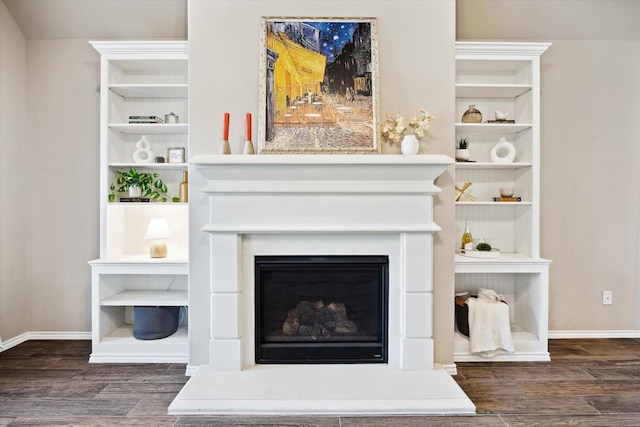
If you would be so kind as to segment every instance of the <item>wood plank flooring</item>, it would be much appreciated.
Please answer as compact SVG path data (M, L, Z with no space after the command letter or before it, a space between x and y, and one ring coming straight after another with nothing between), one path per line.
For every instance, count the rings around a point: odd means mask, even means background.
M0 354L0 426L202 426L225 427L253 426L272 427L324 427L521 426L640 426L640 339L593 339L589 340L550 340L551 362L508 362L459 363L456 380L477 406L477 414L473 416L335 417L254 417L168 416L167 407L186 381L184 364L89 364L90 341L29 341Z

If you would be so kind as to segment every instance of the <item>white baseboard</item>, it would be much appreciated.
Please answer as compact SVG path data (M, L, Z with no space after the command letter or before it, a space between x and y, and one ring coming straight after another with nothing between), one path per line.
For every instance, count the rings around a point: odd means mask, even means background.
M66 332L56 331L54 332L27 332L4 341L0 342L0 352L4 351L30 340L91 340L91 332Z
M570 330L556 330L554 331L549 331L548 336L549 339L587 339L610 338L640 338L640 330L584 330L580 331Z
M29 340L91 340L91 332L65 332L55 331L53 332L27 332L4 341L0 341L0 352L7 350ZM640 330L583 330L579 331L569 330L555 330L548 332L548 339L587 339L610 338L640 338ZM451 374L455 374L455 364L443 367ZM187 367L188 375L197 370L197 367Z

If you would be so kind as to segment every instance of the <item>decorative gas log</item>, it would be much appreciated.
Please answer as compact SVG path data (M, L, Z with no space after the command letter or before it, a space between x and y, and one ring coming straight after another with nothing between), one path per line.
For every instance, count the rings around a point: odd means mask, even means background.
M307 336L314 340L331 338L331 334L356 334L358 329L355 323L348 318L345 305L341 303L332 303L326 305L321 301L312 302L302 301L293 309L288 312L288 316L283 325L283 334L291 336Z

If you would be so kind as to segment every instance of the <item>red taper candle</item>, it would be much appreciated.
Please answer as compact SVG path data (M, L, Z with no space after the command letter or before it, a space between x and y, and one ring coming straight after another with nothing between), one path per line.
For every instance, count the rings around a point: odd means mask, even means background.
M246 141L250 141L252 140L251 136L252 137L251 133L252 131L251 117L251 113L247 113L246 116Z
M229 139L229 126L230 114L228 113L224 113L224 126L223 139L224 141L228 141Z

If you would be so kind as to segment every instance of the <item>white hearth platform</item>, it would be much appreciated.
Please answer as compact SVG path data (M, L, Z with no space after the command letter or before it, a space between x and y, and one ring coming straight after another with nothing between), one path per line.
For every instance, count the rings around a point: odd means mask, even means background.
M171 415L197 414L218 415L396 415L416 415L475 414L475 406L449 374L443 369L408 371L381 364L361 365L258 365L242 371L214 371L207 365L202 365L179 393L168 409Z

